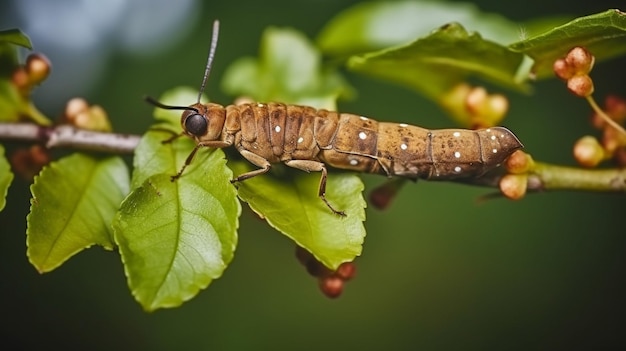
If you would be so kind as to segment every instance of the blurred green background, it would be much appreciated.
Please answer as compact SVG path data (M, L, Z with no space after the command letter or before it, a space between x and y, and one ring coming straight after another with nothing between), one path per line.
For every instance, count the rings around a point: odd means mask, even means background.
M444 183L422 182L406 185L391 208L383 212L368 207L367 235L363 256L357 259L358 273L338 300L326 299L295 258L293 243L259 220L244 206L236 257L222 278L180 308L144 313L129 293L118 253L94 248L79 254L51 274L39 275L27 261L24 235L30 195L27 182L17 179L10 189L8 205L0 215L0 317L3 342L24 350L46 347L98 350L125 349L168 350L309 349L406 349L449 350L608 349L624 344L626 274L624 216L626 200L623 196L568 192L536 194L517 202L500 199L483 202L476 201L489 190ZM287 1L282 0L190 1L132 1L134 14L103 11L84 39L95 45L77 50L42 37L32 37L36 51L43 51L53 62L53 77L36 92L35 101L48 116L59 116L68 97L81 96L106 108L117 131L141 133L152 123L152 107L142 101L143 94L157 95L177 85L199 86L214 18L221 19L220 42L207 92L212 99L227 104L233 100L219 91L220 77L229 63L244 55L257 55L260 33L268 26L292 26L313 38L330 18L357 1L317 0ZM593 132L588 124L589 106L567 92L562 81L552 80L537 83L531 97L510 92L511 112L504 124L514 130L537 160L574 165L570 150L577 137ZM432 103L406 89L352 75L346 77L359 89L356 100L340 103L340 109L384 120L407 121L431 128L449 127L452 122ZM520 22L538 16L565 14L575 17L619 7L619 1L568 3L547 0L536 4L484 0L475 2L482 9ZM13 1L0 3L0 29L18 26L27 31L47 23L73 32L78 17L65 18L51 8L71 5L73 1ZM598 101L611 92L625 97L626 60L622 58L596 65L593 72ZM162 22L169 13L178 16L166 32L152 32L156 42L123 40L137 26ZM385 180L375 176L364 176L368 191ZM107 26L106 18L116 19L125 14L125 26ZM46 15L27 26L28 17L42 11ZM64 57L74 65L63 69ZM93 39L104 32L100 42Z

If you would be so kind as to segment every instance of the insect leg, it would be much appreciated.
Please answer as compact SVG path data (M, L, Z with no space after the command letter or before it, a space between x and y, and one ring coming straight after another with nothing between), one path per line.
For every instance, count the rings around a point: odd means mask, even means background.
M176 175L170 177L172 182L176 180L181 177L186 167L190 165L196 153L201 147L222 148L230 146L231 144L230 142L220 141L209 141L205 142L201 142L197 144L192 151L188 156L185 161L183 165ZM172 138L162 141L162 144L169 143L181 135L177 135Z
M192 161L196 153L201 146L200 144L197 144L192 151L188 156L185 161L185 162L181 168L177 173L176 175L171 176L171 181L173 182L175 181L182 176L183 173L186 168Z
M271 166L270 162L264 158L258 155L244 149L239 150L240 154L246 159L255 165L262 168L248 172L242 174L231 180L231 183L240 182L258 175L266 173L270 170Z
M325 164L317 161L309 160L290 160L285 162L285 166L286 165L290 167L309 172L313 171L322 173L320 180L318 191L318 195L324 202L332 212L343 217L346 216L345 212L336 210L328 201L325 196L326 190L327 170Z

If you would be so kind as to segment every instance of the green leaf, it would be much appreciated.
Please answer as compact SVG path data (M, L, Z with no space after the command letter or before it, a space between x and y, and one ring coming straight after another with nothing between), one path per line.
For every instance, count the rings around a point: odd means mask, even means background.
M163 173L168 173L173 176L178 172L174 164L176 157L183 157L185 151L173 149L172 146L181 145L180 142L191 145L190 141L185 138L180 141L176 140L169 144L164 145L163 142L169 139L174 135L162 130L149 130L142 138L136 148L133 164L133 171L131 181L131 189L135 189L139 187L150 177L156 174ZM184 149L187 150L187 144Z
M34 122L41 125L50 125L51 121L46 117L37 109L29 98L25 98L21 96L15 86L10 80L0 77L0 122L17 122L25 118L29 118Z
M508 48L484 39L478 33L468 33L459 23L451 23L432 32L429 36L415 40L410 44L352 57L348 60L348 67L354 71L397 83L412 88L436 101L454 86L464 81L471 76L477 76L485 80L510 88L524 91L529 87L516 79L525 55L510 51Z
M16 48L12 45L5 43L0 43L0 81L5 81L9 83L13 72L19 65Z
M9 79L13 71L18 65L18 58L16 45L25 47L32 50L32 47L28 37L18 29L11 29L9 30L0 31L0 79L3 78Z
M488 40L503 44L511 43L519 38L519 25L499 15L481 12L474 4L468 3L437 1L395 1L393 2L368 2L360 3L342 12L335 17L322 29L317 39L318 46L324 54L336 57L341 57L378 50L407 43L418 37L426 36L431 30L440 27L443 23L458 22L470 30L479 32Z
M11 80L11 76L16 68L19 66L17 51L14 45L17 45L32 49L30 42L27 36L17 29L10 29L12 30L0 31L0 121L5 122L15 122L25 118L29 118L34 122L41 125L50 125L51 121L40 112L33 104L29 97L22 97Z
M0 43L8 43L24 47L32 50L32 45L28 36L18 29L10 29L6 30L0 31Z
M47 126L53 123L37 109L30 99L21 97L15 86L10 81L0 78L0 122L17 122L29 118L31 121L41 125Z
M337 209L345 211L347 217L341 217L333 213L317 195L320 178L320 173L306 173L298 172L292 179L282 179L266 175L261 175L238 183L239 197L272 226L312 253L318 260L331 269L336 269L341 263L351 261L357 256L361 254L362 246L366 232L363 225L366 204L362 194L364 186L358 175L345 173L329 174L326 191L327 200ZM233 167L239 175L251 168L242 162L237 162Z
M6 198L8 191L8 189L14 177L13 173L11 172L11 168L9 163L5 157L5 152L4 147L0 144L0 196L1 194L0 201L0 211L5 208L6 202Z
M569 21L576 16L573 15L558 14L560 15L547 16L545 17L536 17L520 23L520 36L512 42L507 43L509 44L523 40L538 35L542 34L548 31Z
M259 58L243 58L236 61L226 70L222 83L222 89L226 92L235 96L245 96L258 101L268 102L272 101L315 106L319 108L336 109L335 100L340 96L345 96L351 93L350 88L336 71L322 71L320 54L304 35L292 29L281 29L270 27L264 31L261 41L260 53Z
M134 189L124 201L113 223L115 238L120 250L129 286L135 298L145 309L150 311L160 308L177 306L194 296L221 275L233 257L237 241L237 228L241 207L236 195L236 189L229 183L233 173L226 166L223 152L219 150L202 149L198 151L192 163L178 180L172 182L170 178L178 171L195 145L189 138L181 138L167 144L162 144L171 134L161 131L151 131L144 136L135 153L135 168L132 183Z
M578 46L586 47L595 57L599 61L626 54L626 14L618 10L608 10L600 13L578 18L548 31L510 45L512 50L529 55L535 60L533 70L538 78L553 77L554 75L552 68L554 61L559 58L564 57L571 48Z
M23 102L17 91L10 81L0 78L0 122L15 122L19 121L20 117L20 112Z
M110 227L111 221L122 200L129 190L128 170L122 159L118 157L98 159L82 154L76 153L51 164L43 169L41 173L36 177L31 189L32 196L30 213L27 217L27 254L31 262L39 272L47 272L53 270L75 254L95 244L111 250L114 246Z

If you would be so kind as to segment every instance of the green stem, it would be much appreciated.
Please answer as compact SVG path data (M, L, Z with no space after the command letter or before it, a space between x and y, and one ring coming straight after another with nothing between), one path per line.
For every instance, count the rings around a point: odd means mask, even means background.
M584 169L572 167L552 165L545 163L536 163L533 171L529 174L528 185L528 190L570 190L616 192L626 192L626 168L598 169Z

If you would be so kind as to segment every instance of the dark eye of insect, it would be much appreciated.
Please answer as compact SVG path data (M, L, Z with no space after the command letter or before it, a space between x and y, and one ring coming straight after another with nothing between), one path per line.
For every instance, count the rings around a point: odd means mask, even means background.
M208 126L206 119L201 115L196 113L189 116L185 121L185 125L186 131L192 135L197 136L201 136L206 134Z

